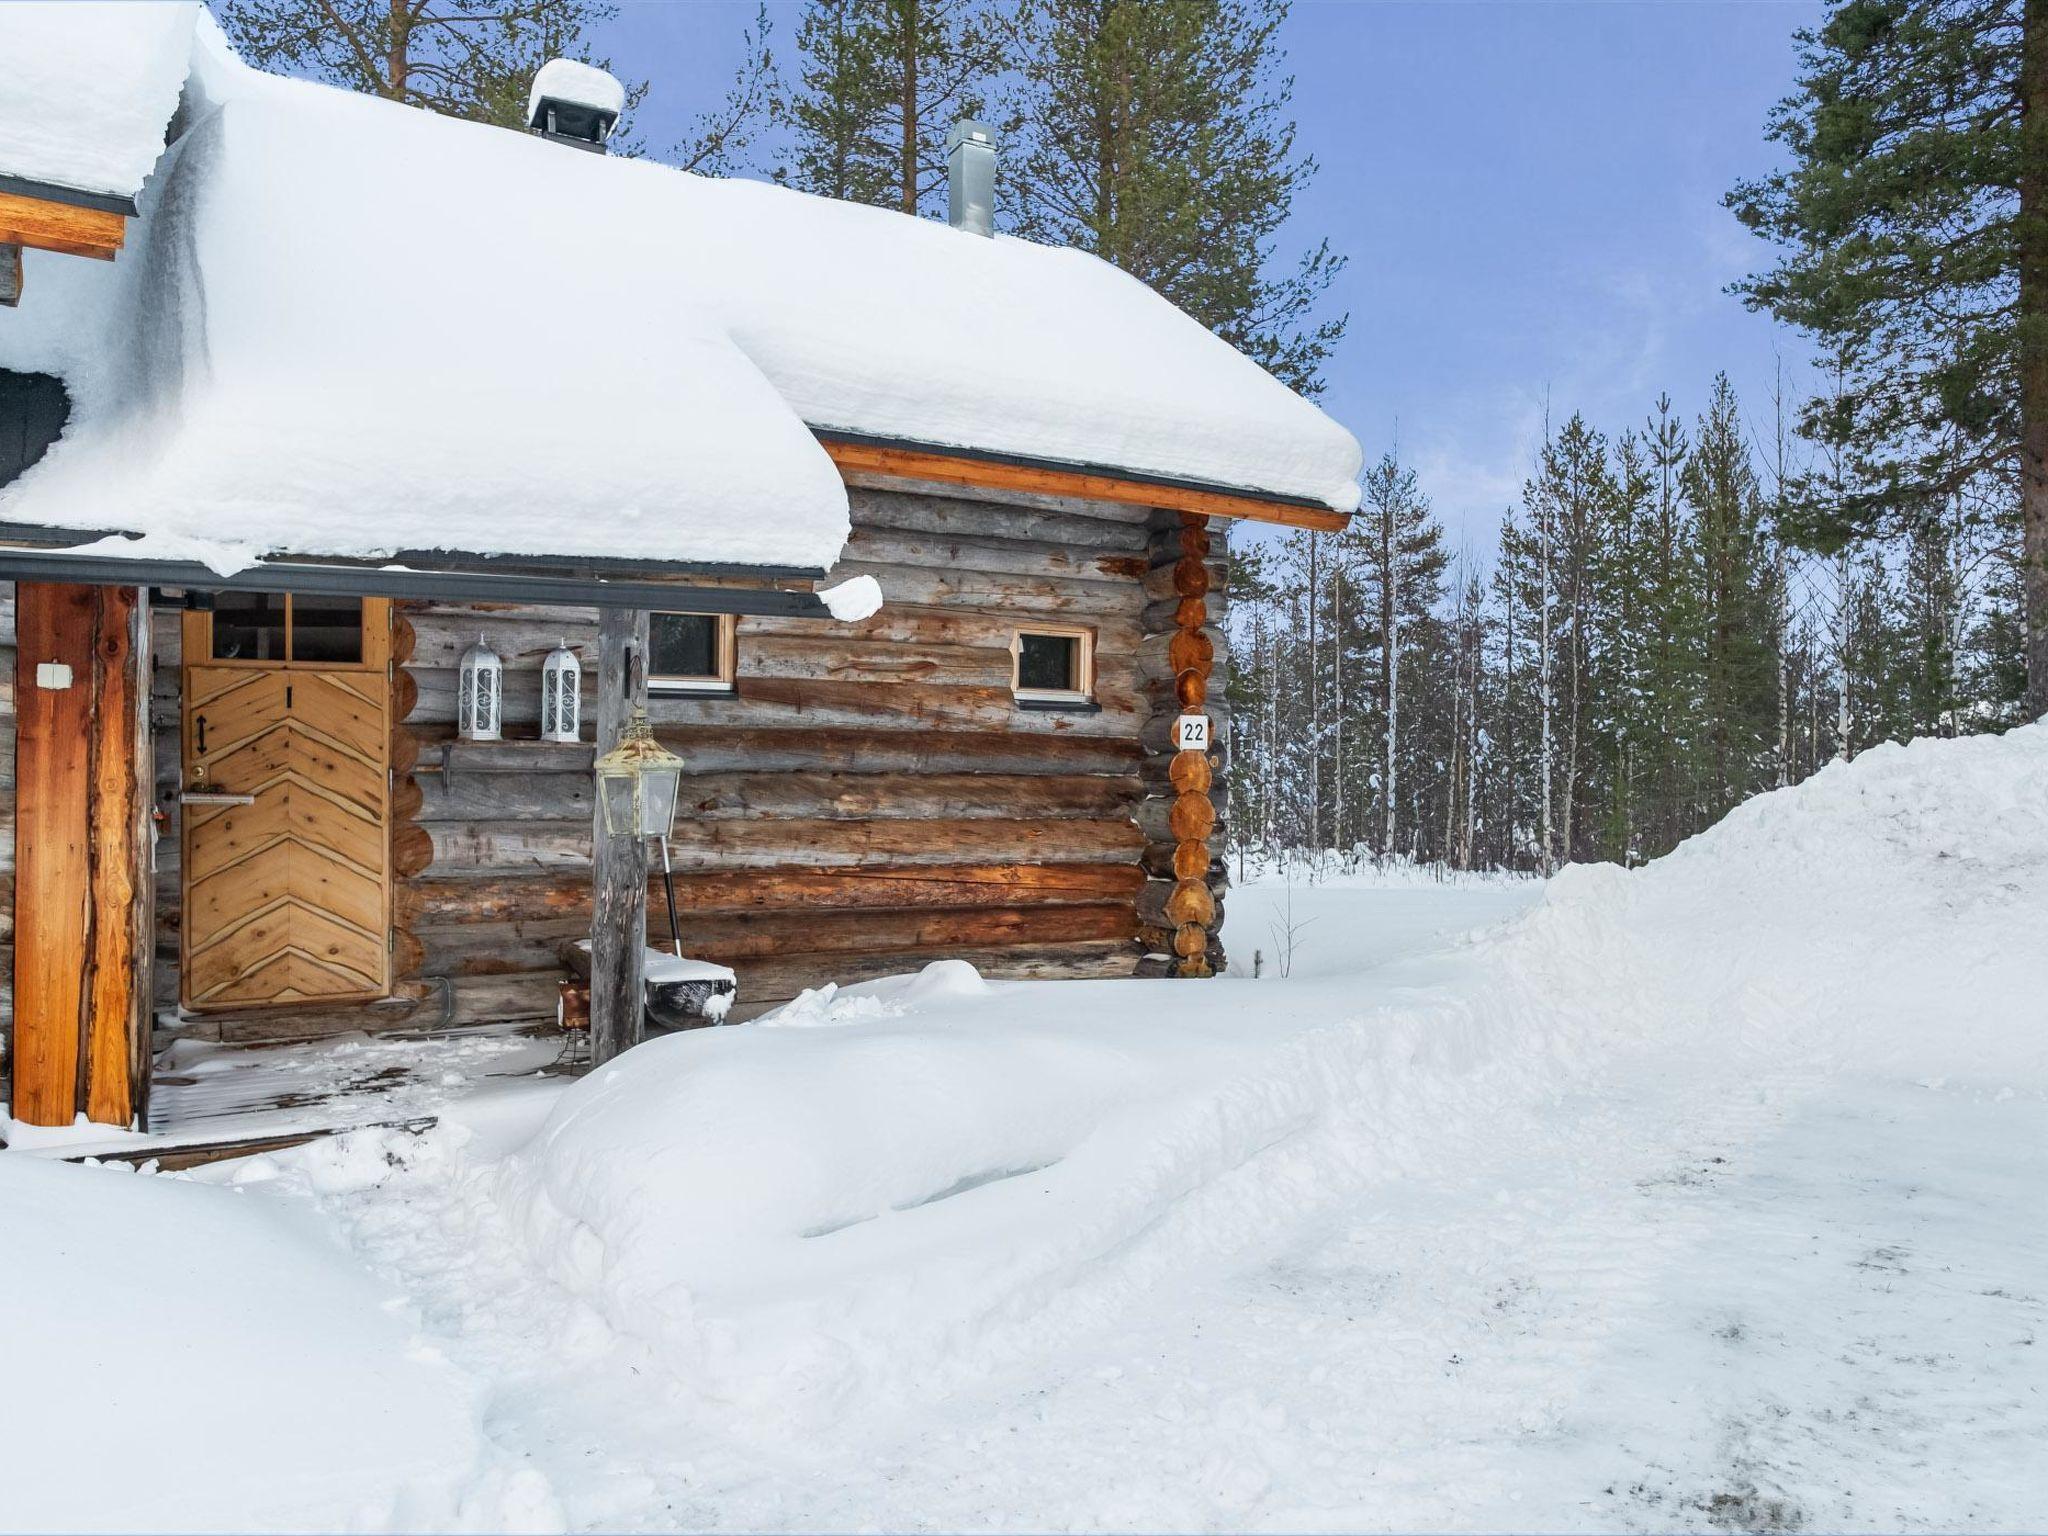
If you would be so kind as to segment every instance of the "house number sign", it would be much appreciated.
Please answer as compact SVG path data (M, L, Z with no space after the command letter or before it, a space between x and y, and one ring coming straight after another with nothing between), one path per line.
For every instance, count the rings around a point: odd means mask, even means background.
M1177 717L1174 734L1175 749L1179 751L1207 751L1210 745L1210 720L1205 715L1187 714Z

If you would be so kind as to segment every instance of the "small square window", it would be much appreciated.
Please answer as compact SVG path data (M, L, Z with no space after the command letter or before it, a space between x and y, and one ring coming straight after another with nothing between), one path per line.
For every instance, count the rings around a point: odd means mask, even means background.
M654 612L650 617L649 688L658 692L721 692L733 689L736 666L736 617L729 615Z
M1013 691L1021 703L1082 703L1088 701L1093 691L1093 633L1078 629L1042 628L1018 631L1013 641Z

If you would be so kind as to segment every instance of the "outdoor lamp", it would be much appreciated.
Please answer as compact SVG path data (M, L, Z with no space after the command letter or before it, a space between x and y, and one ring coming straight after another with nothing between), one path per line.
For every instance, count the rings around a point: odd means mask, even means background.
M606 835L614 836L665 837L670 831L675 814L684 760L661 746L650 730L644 708L636 708L616 745L596 760L595 770Z
M458 735L464 740L489 742L501 739L503 667L499 657L480 636L478 641L464 652L459 664L457 712Z
M545 657L542 670L541 715L541 739L555 743L576 743L580 737L580 695L581 673L579 658L564 642Z

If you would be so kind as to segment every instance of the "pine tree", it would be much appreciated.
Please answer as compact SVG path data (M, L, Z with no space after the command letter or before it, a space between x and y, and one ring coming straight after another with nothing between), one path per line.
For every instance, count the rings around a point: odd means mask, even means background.
M1293 81L1282 74L1276 33L1287 12L1286 0L1025 0L1013 56L1017 114L1027 127L1022 153L1015 156L1019 232L1034 239L1091 251L1139 278L1300 391L1318 393L1322 366L1344 332L1345 318L1316 319L1319 300L1344 263L1324 242L1305 253L1286 275L1271 276L1278 232L1316 169L1312 157L1295 153L1295 128L1288 112Z
M926 214L943 201L946 175L944 141L953 122L985 114L990 83L1004 70L1002 18L990 0L811 0L795 34L800 62L797 84L779 108L792 140L790 160L777 177L809 192Z
M1735 188L1727 200L1744 222L1785 248L1778 266L1738 286L1749 302L1823 339L1843 360L1843 388L1808 411L1806 430L1841 452L1847 472L1835 487L1817 481L1789 532L1821 548L1939 516L1946 499L1982 476L2019 479L2028 630L2028 718L2048 713L2048 4L2041 0L1837 0L1821 27L1799 33L1803 78L1772 115L1769 133L1791 153L1791 168Z

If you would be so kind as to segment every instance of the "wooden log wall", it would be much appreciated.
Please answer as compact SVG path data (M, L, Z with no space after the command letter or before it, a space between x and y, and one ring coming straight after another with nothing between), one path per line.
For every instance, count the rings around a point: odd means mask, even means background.
M1183 534L1179 516L1138 507L935 488L926 493L855 484L851 543L835 577L872 573L884 588L884 609L862 624L747 617L738 624L738 688L730 695L655 695L649 708L658 736L689 763L674 845L685 946L738 970L742 1018L829 980L856 982L957 956L998 977L1110 977L1171 967L1158 935L1174 885L1169 736L1178 705L1177 633L1216 651L1222 565ZM596 610L410 601L397 606L393 848L396 997L390 1004L281 1018L224 1015L210 1025L229 1038L401 1023L413 1027L555 1016L561 942L588 934L591 920L592 747L538 741L539 663L561 641L583 656L586 739L596 710ZM1097 687L1092 710L1022 710L1011 694L1013 633L1033 620L1094 631ZM159 1005L176 1000L176 625L160 626L157 680L160 846ZM458 658L482 634L505 661L504 742L458 742L453 723ZM1202 623L1183 631L1177 567L1192 557L1210 584ZM658 875L649 888L649 938L665 948L668 927ZM1203 925L1206 963L1220 966L1220 901ZM1220 891L1220 862L1201 875Z
M1154 518L1150 548L1147 673L1155 713L1140 735L1149 755L1144 772L1149 794L1137 817L1148 840L1142 858L1148 880L1138 899L1144 974L1203 978L1219 973L1226 964L1220 937L1228 869L1221 855L1223 794L1215 766L1229 724L1220 687L1210 687L1223 644L1224 575L1221 561L1222 527L1197 513L1162 513ZM1182 714L1207 715L1212 725L1206 750L1178 750L1172 734Z
M1133 820L1144 797L1142 730L1156 712L1145 653L1152 512L1039 497L1022 504L856 487L853 537L836 576L874 574L885 591L883 611L857 626L757 617L739 621L737 690L729 695L655 695L649 709L659 737L689 763L674 846L685 944L695 954L736 967L744 1017L827 980L851 981L915 969L933 958L963 956L995 976L1115 976L1135 971L1144 836ZM591 749L537 742L539 659L561 639L584 655L586 719L595 700L595 612L413 603L403 613L413 632L408 672L418 691L405 723L418 807L398 838L400 953L415 958L403 985L428 1011L457 1020L553 1015L559 942L586 933L590 919ZM1011 637L1032 620L1090 627L1096 635L1096 709L1020 710L1011 693ZM452 741L456 662L481 631L506 661L505 743ZM658 880L650 889L649 936L665 946L667 917Z

